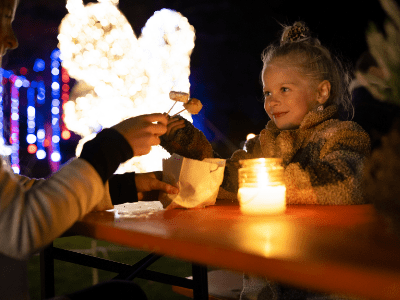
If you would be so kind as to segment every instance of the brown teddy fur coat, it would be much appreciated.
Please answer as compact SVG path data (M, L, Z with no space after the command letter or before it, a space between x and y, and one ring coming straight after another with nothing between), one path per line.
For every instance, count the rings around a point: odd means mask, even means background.
M265 129L257 136L246 143L245 150L237 150L227 162L222 189L231 193L221 193L235 198L238 188L238 177L239 159L270 157L282 158L285 171L285 182L287 190L287 204L315 204L330 205L359 204L363 203L361 188L361 182L364 162L370 151L370 140L368 134L356 123L349 121L341 121L336 118L338 110L334 104L321 111L312 111L307 114L298 129L292 130L279 130L273 121L269 121ZM171 139L161 138L161 144L169 153L176 153L185 157L201 160L208 157L219 157L214 151L202 132L196 129L190 122L186 122L185 128L178 130Z

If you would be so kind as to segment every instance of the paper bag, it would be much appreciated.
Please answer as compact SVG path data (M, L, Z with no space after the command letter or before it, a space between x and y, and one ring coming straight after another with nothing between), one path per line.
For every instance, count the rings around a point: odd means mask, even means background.
M180 191L178 194L174 194L160 193L159 201L163 204L164 208L174 204L180 206L187 208L202 207L215 204L220 185L222 184L225 166L225 159L206 158L202 161L187 158L174 154L168 159L163 159L163 181L178 187Z

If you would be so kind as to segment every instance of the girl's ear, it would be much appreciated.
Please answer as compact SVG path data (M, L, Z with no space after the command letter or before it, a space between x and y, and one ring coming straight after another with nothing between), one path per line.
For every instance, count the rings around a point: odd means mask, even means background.
M324 80L318 85L317 92L317 100L320 104L324 104L329 98L330 97L331 85L329 81L328 80Z

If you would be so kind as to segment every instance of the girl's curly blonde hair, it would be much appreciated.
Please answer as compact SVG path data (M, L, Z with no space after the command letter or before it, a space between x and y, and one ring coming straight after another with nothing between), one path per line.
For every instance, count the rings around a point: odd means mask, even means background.
M328 100L323 106L334 104L338 105L341 113L347 115L347 118L354 116L354 112L349 85L351 80L350 73L341 61L337 57L333 56L327 48L323 46L317 38L313 38L309 29L303 22L296 22L291 26L284 26L279 45L273 44L269 45L262 53L263 67L261 77L264 72L266 67L276 58L282 58L286 60L289 65L296 68L303 74L317 83L327 80L331 83L331 92Z

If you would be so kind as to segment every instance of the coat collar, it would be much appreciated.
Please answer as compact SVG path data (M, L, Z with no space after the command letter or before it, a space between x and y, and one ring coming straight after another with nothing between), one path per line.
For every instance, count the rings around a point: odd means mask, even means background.
M297 152L302 146L303 142L311 133L308 129L312 128L325 121L332 118L336 115L338 110L336 105L331 105L320 111L312 111L307 114L298 129L290 130L279 130L273 121L269 121L265 129L261 131L260 138L261 151L262 151L264 157L279 157L283 159L283 163L285 166L290 163Z

